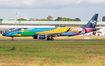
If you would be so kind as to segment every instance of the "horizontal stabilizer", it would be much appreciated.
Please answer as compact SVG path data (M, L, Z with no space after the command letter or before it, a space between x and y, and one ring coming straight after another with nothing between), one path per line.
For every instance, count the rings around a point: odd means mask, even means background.
M100 28L95 28L91 29L88 30L91 30L96 31L102 29Z

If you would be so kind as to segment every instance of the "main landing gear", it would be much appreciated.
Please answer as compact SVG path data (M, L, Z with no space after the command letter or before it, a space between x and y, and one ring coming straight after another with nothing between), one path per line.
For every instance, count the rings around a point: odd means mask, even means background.
M54 38L52 37L48 37L47 40L54 40Z
M96 32L94 30L93 35L96 35Z

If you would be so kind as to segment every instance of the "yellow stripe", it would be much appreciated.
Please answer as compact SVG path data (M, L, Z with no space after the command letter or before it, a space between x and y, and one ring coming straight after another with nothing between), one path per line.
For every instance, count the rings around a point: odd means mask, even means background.
M79 27L71 27L70 30L78 28Z
M59 27L53 30L46 31L42 32L36 32L36 34L45 33L60 33L65 32L70 28L68 27Z
M15 34L13 35L21 36L21 34Z

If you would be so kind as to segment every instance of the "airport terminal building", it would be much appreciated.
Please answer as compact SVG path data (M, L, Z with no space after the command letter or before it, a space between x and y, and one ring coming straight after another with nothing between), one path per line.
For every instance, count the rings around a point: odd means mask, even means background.
M63 27L61 26L65 27L63 26L68 27L80 27L87 24L89 22L87 21L80 21L82 22L78 21L0 21L0 26L1 24L0 30L0 34L2 34L6 31L11 28L14 28L12 27L11 26L15 25L13 26L51 26L60 27L58 26ZM105 26L105 22L97 22L97 26ZM10 26L10 27L4 28L6 27L2 27L3 25L8 26Z
M16 23L16 25L29 26L47 26L45 25L50 26L60 26L73 27L80 27L87 24L89 22L87 21L0 21L0 24L3 25L15 25ZM105 26L105 22L97 22L97 26Z

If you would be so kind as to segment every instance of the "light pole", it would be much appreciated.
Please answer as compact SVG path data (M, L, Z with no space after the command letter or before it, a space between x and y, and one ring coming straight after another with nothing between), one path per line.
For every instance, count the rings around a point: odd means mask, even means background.
M15 27L17 24L17 15L18 13L16 11L15 16Z

